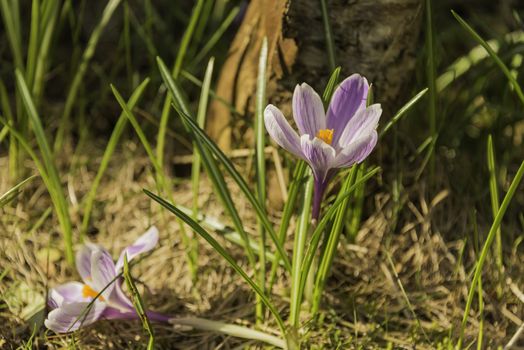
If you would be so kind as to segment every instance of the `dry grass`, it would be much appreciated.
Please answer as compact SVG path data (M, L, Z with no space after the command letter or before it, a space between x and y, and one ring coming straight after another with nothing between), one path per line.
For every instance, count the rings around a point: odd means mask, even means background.
M326 293L323 315L316 325L304 318L304 330L309 348L340 349L362 348L371 349L391 347L401 349L432 349L450 337L456 336L462 315L474 253L473 244L467 244L462 259L463 237L472 237L469 213L459 208L460 201L448 193L446 184L441 185L442 191L430 199L421 181L403 192L402 207L396 227L392 225L395 206L389 194L380 185L368 188L370 194L366 212L367 216L354 243L342 241ZM202 241L199 254L199 280L192 284L175 219L150 201L142 192L142 188L155 189L150 165L136 144L128 142L114 158L99 191L88 238L105 246L116 256L120 250L153 224L159 227L161 234L160 247L133 269L133 275L139 279L146 304L152 309L181 316L192 315L252 325L254 296L221 258ZM20 197L2 210L0 220L0 266L5 276L0 284L3 302L0 317L5 326L1 328L0 348L14 348L30 338L31 328L19 315L28 304L44 297L46 288L79 277L66 264L61 253L62 243L52 216L35 229L34 225L50 205L43 183L36 179ZM506 247L506 281L502 281L502 295L498 298L496 290L499 280L492 264L488 264L483 279L485 307L485 347L492 348L506 344L522 323L524 304L521 291L524 284L524 260L521 247ZM73 340L81 349L117 349L144 348L145 335L139 322L115 322L103 321L78 333ZM240 349L242 342L225 336L156 325L157 341L162 349ZM89 188L98 158L81 156L75 163L65 181L71 203L73 222L77 226L81 219L79 201ZM33 341L36 348L60 348L69 346L74 338L56 336L41 329ZM222 218L222 211L204 178L199 199L207 215ZM232 191L249 233L256 232L256 222L244 199ZM192 198L189 182L185 180L175 186L177 203L190 206ZM275 289L281 311L285 309L289 282L281 277ZM477 337L479 318L475 310L471 315L467 330L467 345ZM7 190L7 158L0 158L0 193ZM242 262L241 249L221 240ZM249 162L239 159L239 169L246 169ZM481 220L480 233L486 232ZM81 154L100 154L95 150ZM277 328L269 322L268 330Z

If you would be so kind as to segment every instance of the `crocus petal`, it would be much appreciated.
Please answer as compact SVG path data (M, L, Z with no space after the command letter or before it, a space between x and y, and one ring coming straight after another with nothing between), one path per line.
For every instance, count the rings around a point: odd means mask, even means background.
M52 330L57 333L65 333L74 331L83 326L91 324L98 320L106 307L104 303L96 301L92 303L86 302L65 303L61 306L51 311L44 323L47 328Z
M79 274L82 278L83 281L87 283L91 278L91 255L96 251L102 251L109 255L109 253L101 246L96 244L90 243L85 243L82 247L76 254L76 266Z
M280 110L276 107L270 104L265 108L264 115L264 120L266 129L275 142L288 151L301 158L303 157L300 145L300 141L298 135L291 127Z
M132 309L124 311L111 307L107 307L101 316L101 318L108 319L117 319L128 320L139 319L138 315L134 309Z
M134 310L134 306L130 300L125 294L122 289L122 284L123 280L121 277L114 285L112 292L107 301L108 305L124 313L130 312L130 311Z
M316 137L311 140L309 139L309 135L303 135L300 140L303 153L313 172L316 180L322 182L324 181L328 172L332 167L335 157L335 149Z
M337 88L334 93L327 112L327 128L335 130L333 144L337 144L341 132L359 109L365 108L369 87L367 80L358 74L353 74L342 82Z
M382 112L380 104L375 104L363 109L359 110L353 118L348 123L339 138L338 143L338 148L345 148L353 142L358 139L369 136L376 128Z
M315 137L319 130L326 128L326 118L323 104L320 96L316 93L312 87L305 83L301 85L297 85L294 91L292 104L293 110L293 115L298 128L301 135L308 134L311 138Z
M97 251L92 254L91 259L91 269L92 279L89 284L94 290L98 292L103 291L102 296L107 300L110 296L114 288L115 284L114 280L116 276L116 272L114 263L110 255L105 253L101 251Z
M378 135L376 130L372 130L371 135L361 137L353 142L348 146L341 151L336 157L333 163L333 167L339 168L348 167L361 162L369 155L374 148L376 144L378 139Z
M86 302L90 299L83 297L83 288L84 284L77 282L69 282L51 289L49 293L49 305L53 308L61 307L60 306L65 303L78 302Z
M116 269L117 273L120 272L123 267L124 263L124 255L128 254L127 255L128 262L132 260L132 259L140 254L147 252L151 250L155 247L158 242L159 236L158 229L154 226L141 236L130 246L129 246L123 250L116 264Z

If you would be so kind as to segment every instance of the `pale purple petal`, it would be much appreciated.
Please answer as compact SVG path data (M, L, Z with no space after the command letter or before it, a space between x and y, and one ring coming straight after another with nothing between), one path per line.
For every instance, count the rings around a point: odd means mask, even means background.
M89 284L95 291L100 292L103 290L102 295L107 301L112 292L116 281L114 281L116 274L115 266L111 256L101 251L97 251L92 254L91 261L91 269L92 279Z
M298 135L291 127L280 110L276 107L270 104L265 108L264 115L264 120L266 129L275 142L288 151L301 158L303 157L300 145L300 141Z
M134 309L132 302L128 298L123 291L121 286L123 279L119 278L118 282L115 282L113 290L108 300L108 304L112 307L121 311L122 312L128 312Z
M60 307L63 303L80 302L85 302L90 300L83 296L83 288L84 284L79 282L69 282L51 289L49 292L49 305L53 308Z
M118 274L123 267L124 263L124 255L128 254L127 255L128 262L132 260L132 259L140 254L147 252L151 250L155 247L158 242L159 236L158 229L154 226L141 236L130 246L129 246L123 250L116 264L116 270Z
M96 251L102 251L109 255L109 253L101 246L96 244L90 243L85 243L81 248L76 254L76 266L79 274L84 282L88 282L91 278L91 255Z
M376 144L378 139L378 135L376 130L372 130L371 135L361 137L353 142L341 151L336 157L333 163L333 167L339 168L348 167L361 162L369 155L374 148Z
M139 318L137 313L136 312L133 308L129 310L123 311L119 309L111 307L107 307L101 316L101 318L110 320L113 319L132 320L137 319Z
M292 104L293 110L293 116L301 135L308 134L311 138L315 137L319 130L326 128L326 118L323 104L320 96L316 93L312 87L305 83L301 85L297 85L294 91Z
M365 107L369 88L367 80L358 74L353 74L342 82L335 91L329 106L327 114L327 129L334 129L334 135L333 144L337 144L340 134L345 128L346 124L350 121L357 111Z
M382 111L380 104L375 104L363 109L359 110L353 118L348 123L339 138L337 146L339 148L345 148L356 140L370 135L377 127Z
M332 167L335 157L335 152L334 148L316 137L311 140L309 139L309 135L303 135L301 138L301 147L307 162L308 162L312 169L316 180L323 182L328 172Z
M74 331L82 326L86 326L98 320L106 307L104 303L97 301L92 303L86 302L65 303L61 306L51 311L44 322L45 326L57 333L65 333Z

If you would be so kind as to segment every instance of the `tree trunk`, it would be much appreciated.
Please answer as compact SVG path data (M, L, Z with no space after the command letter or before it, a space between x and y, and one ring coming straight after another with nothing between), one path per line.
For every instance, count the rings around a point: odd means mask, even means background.
M228 57L221 71L217 87L218 94L231 103L246 116L252 116L259 54L263 37L267 35L269 46L267 95L270 101L282 109L286 116L291 117L290 99L296 83L307 82L321 93L330 74L320 0L252 0L249 4L244 19L230 48ZM341 78L357 72L367 77L369 82L373 83L375 100L383 105L386 119L396 107L405 85L409 81L413 71L423 9L422 0L326 0L334 40L336 65L342 66ZM215 101L211 107L207 128L209 133L225 151L230 149L232 140L249 141L250 135L245 127L250 121L234 120L228 108Z

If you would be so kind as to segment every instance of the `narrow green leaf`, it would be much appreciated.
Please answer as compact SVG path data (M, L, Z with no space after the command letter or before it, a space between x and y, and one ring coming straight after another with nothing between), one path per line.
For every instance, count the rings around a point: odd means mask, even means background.
M304 256L304 261L301 272L300 293L301 295L303 293L308 275L318 248L323 231L331 220L332 216L339 210L340 206L344 204L345 200L349 197L358 186L360 186L381 170L377 167L368 171L360 180L356 182L345 192L339 195L336 200L324 214L310 237L310 243Z
M143 329L149 334L149 339L147 349L152 350L154 349L155 339L154 332L146 312L146 310L143 305L143 301L130 273L127 256L127 253L124 257L123 275L127 286L129 290L132 295L132 301L135 308L137 314L142 322Z
M222 173L219 169L217 163L208 150L202 143L200 139L195 137L193 140L201 157L206 172L210 178L219 197L230 216L236 229L244 240L245 244L246 254L251 265L256 269L256 262L255 255L251 247L250 240L243 226L242 221L237 211ZM171 76L167 68L161 59L157 58L158 65L163 79L174 101L185 113L189 114L189 109L185 100L180 90ZM190 131L189 126L183 121L184 126Z
M104 10L100 21L93 30L82 56L81 61L76 71L69 89L59 127L55 139L54 150L57 151L62 147L63 139L68 126L70 116L80 87L82 83L89 64L94 54L101 35L119 4L120 4L121 0L109 0Z
M490 45L461 17L455 11L451 10L452 14L462 27L485 49L493 60L499 67L506 76L510 83L513 87L515 92L522 103L524 104L524 94L519 84L508 68L499 57Z
M392 126L396 124L428 91L428 88L425 88L408 101L405 105L400 108L397 112L388 122L385 127L381 130L379 134L379 138L382 138Z
M204 5L204 0L198 0L191 15L188 26L185 31L176 57L172 73L170 76L175 80L177 79L182 67L183 62L185 58L188 47L193 35L196 26ZM167 94L164 101L157 138L157 146L156 153L158 161L161 167L163 166L164 150L165 138L169 116L171 99L169 94Z
M260 288L235 261L231 255L204 229L194 220L170 203L149 191L144 189L144 193L181 219L210 244L230 265L251 287L255 293L259 296L264 304L270 311L273 315L283 335L286 335L286 329L284 323L277 310Z
M489 135L487 143L487 160L489 175L489 181L491 202L493 218L494 219L497 214L499 210L499 196L497 183L496 168L496 163L492 137L493 136ZM497 265L499 272L503 272L503 261L502 240L500 227L497 231L495 241L495 253Z
M282 245L279 241L277 236L263 209L245 181L235 168L229 159L193 120L176 105L174 106L178 113L190 128L195 137L199 138L209 149L213 154L222 164L235 181L255 210L264 227L268 232L284 262L286 269L291 270L291 265Z
M72 231L67 201L61 185L61 182L57 172L52 154L39 116L21 71L17 70L15 71L17 86L19 91L25 108L31 122L32 128L35 134L36 140L42 156L43 163L50 181L51 188L47 188L55 199L57 215L64 237L67 259L70 264L74 264L74 260L72 235Z
M81 230L82 234L86 232L89 222L93 205L100 182L109 164L111 158L114 152L127 123L128 118L125 112L122 112L114 128L103 155L101 162L90 189L86 197L84 207L84 213ZM136 89L131 96L127 104L129 111L133 109L139 100L149 82L149 78L146 78Z
M204 46L191 62L191 67L196 67L205 56L207 55L220 39L236 17L240 10L238 6L232 9L229 14L226 18L221 24L214 32L211 37L207 40Z
M330 22L329 18L328 9L326 4L326 0L320 0L321 10L322 14L322 18L324 29L324 33L326 44L328 56L329 67L331 71L335 70L336 65L335 54L335 49L333 36Z
M499 229L503 218L508 207L524 175L524 160L520 166L511 184L495 217L479 257L476 264L475 271L469 290L466 305L463 316L457 348L461 350L465 330L478 282L482 273L483 267L491 245L496 235L497 230Z
M0 208L1 208L17 197L20 192L19 190L27 183L33 180L36 176L37 175L34 175L22 181L0 196Z

